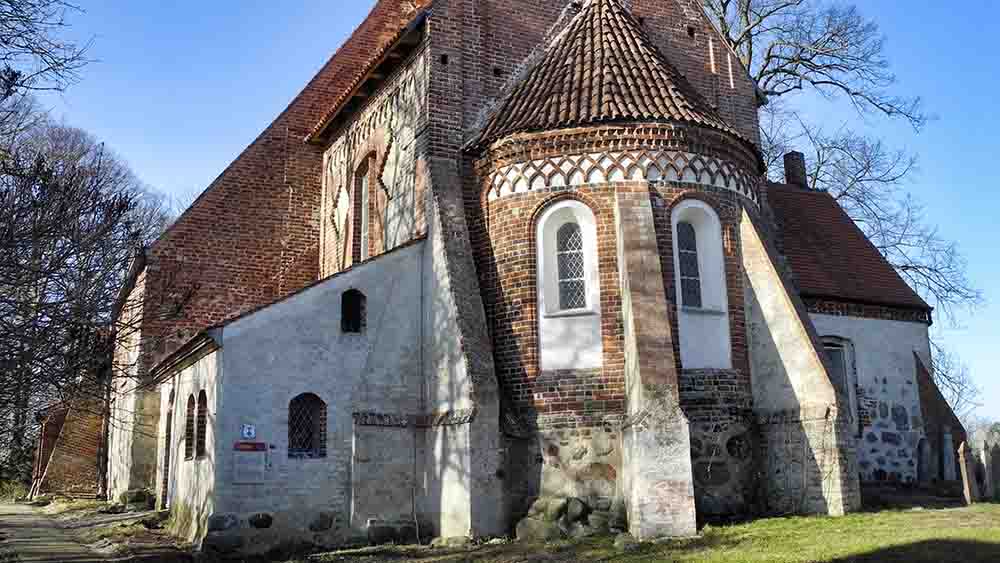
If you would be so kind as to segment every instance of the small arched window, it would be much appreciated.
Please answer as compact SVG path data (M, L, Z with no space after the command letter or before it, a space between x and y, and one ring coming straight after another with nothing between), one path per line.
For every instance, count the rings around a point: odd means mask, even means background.
M702 299L700 273L698 259L697 236L693 225L689 222L678 222L677 229L679 267L682 305L688 307L702 308Z
M561 226L557 232L557 242L556 247L559 293L559 310L583 309L587 306L586 291L586 276L584 262L583 238L580 226L574 222L567 222Z
M208 405L206 392L203 389L199 394L197 404L195 455L198 459L206 456L206 438L208 414Z
M194 458L196 429L195 431L195 400L194 395L190 395L187 401L185 423L185 460L190 460Z
M289 458L300 459L314 459L326 457L327 404L315 394L306 393L293 398L289 405L288 440L288 452Z
M351 289L343 293L342 298L342 331L345 333L363 333L366 327L366 296L360 291L355 289Z

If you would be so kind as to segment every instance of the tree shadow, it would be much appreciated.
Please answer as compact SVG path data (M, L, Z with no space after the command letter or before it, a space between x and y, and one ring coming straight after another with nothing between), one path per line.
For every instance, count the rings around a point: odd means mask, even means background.
M983 563L1000 561L1000 544L966 540L928 540L909 544L889 547L880 549L863 554L849 556L831 560L827 563L892 563L896 562L917 563L940 563L944 562Z

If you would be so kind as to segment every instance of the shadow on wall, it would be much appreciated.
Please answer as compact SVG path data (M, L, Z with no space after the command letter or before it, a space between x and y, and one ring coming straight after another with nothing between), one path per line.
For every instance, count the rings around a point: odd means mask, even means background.
M829 513L826 495L818 495L808 483L826 476L809 437L822 431L823 447L836 448L833 420L803 421L801 415L794 419L784 419L784 413L796 412L805 416L805 410L800 398L795 396L786 398L787 404L777 404L766 410L759 426L760 445L757 449L760 481L756 498L759 510L768 514ZM796 387L783 357L768 324L761 319L752 323L752 347L768 351L769 365L757 371L772 379L767 386L795 392ZM759 311L761 307L752 288L747 294L750 310ZM759 403L759 397L755 397L755 403Z
M919 563L937 563L953 561L960 561L964 563L992 563L1000 560L1000 544L973 541L957 540L932 540L885 548L863 554L829 560L829 563L881 563L896 562Z

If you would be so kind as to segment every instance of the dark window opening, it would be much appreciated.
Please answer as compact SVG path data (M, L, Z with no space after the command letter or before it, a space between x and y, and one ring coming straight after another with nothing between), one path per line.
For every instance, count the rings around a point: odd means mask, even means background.
M185 424L185 460L190 460L194 458L195 444L195 399L193 395L190 395L187 402Z
M195 450L195 454L198 459L206 456L206 442L207 420L208 416L207 409L207 397L205 391L201 391L198 398L197 407Z
M366 298L363 293L354 289L345 292L342 296L342 331L345 333L363 333L366 327Z
M696 232L693 226L687 222L679 222L676 228L676 233L678 241L678 253L682 306L699 308L703 306Z
M289 403L288 452L289 458L298 459L317 459L326 457L327 404L315 394L307 393L296 397Z

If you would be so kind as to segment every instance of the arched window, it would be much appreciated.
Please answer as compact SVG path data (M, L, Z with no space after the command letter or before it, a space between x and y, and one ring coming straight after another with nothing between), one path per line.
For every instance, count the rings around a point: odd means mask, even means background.
M366 327L366 297L360 290L353 289L344 292L342 296L342 306L341 311L342 319L342 331L345 333L363 333Z
M208 414L208 404L206 392L203 390L199 393L197 405L196 432L196 440L195 455L198 459L206 456L206 438Z
M195 437L196 433L195 426L195 400L194 395L190 395L187 401L185 423L185 460L190 460L194 458L195 446Z
M679 268L681 291L681 302L683 306L701 308L702 302L700 271L698 261L697 236L694 228L691 223L684 221L678 223L677 228Z
M557 242L556 247L559 293L559 310L584 309L587 304L583 241L581 229L576 222L567 222L561 226L557 232Z
M289 405L288 440L288 454L290 458L301 459L313 459L326 457L327 404L315 394L306 393L293 398Z
M600 318L600 296L596 234L596 222L593 212L582 202L574 200L561 200L549 206L539 217L536 229L539 338L539 350L542 370L597 368L603 364L603 354Z
M678 305L678 316L681 364L684 369L731 369L731 356L728 311L727 280L722 235L722 226L717 214L711 206L700 200L688 199L676 204L671 217L673 240L675 301Z

